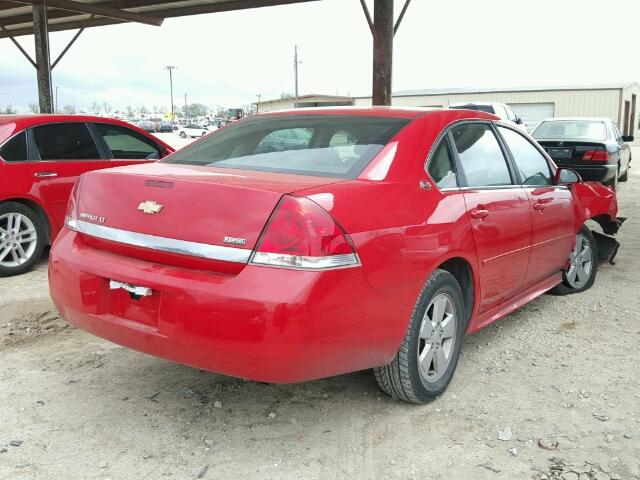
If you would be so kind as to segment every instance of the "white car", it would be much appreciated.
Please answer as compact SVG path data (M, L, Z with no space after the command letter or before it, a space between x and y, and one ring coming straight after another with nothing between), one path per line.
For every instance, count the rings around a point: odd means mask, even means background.
M198 125L193 123L188 124L179 126L177 131L178 135L182 138L189 138L202 137L211 132L206 127L202 127Z
M449 104L449 109L462 109L480 111L493 114L499 117L503 120L514 124L521 130L526 133L528 133L527 125L516 114L510 106L506 104L493 102L462 102L458 103Z

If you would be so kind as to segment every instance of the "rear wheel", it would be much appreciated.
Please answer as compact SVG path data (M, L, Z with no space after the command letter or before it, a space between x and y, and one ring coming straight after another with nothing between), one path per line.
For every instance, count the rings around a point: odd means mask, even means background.
M576 235L576 244L569 257L569 266L563 273L563 281L552 290L552 293L563 295L582 292L590 288L595 281L597 270L597 263L598 256L596 243L592 233L587 227L583 225Z
M622 182L627 182L628 180L630 165L630 161L629 163L626 170L625 170L624 174L619 177L619 181Z
M21 274L31 269L41 256L45 240L45 231L42 220L34 210L22 204L13 202L0 203L0 276L9 276Z
M438 269L432 275L423 288L415 307L404 339L393 361L388 365L374 369L375 377L381 389L396 399L414 403L425 403L434 399L446 389L454 374L462 346L466 323L464 319L465 309L461 289L454 276L447 271Z
M179 133L181 134L179 134L181 138L185 139L187 136L185 132L183 131L181 132Z

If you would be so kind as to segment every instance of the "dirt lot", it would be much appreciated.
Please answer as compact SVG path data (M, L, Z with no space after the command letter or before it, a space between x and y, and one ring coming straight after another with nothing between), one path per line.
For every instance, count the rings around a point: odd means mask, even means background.
M321 479L387 479L530 479L561 478L565 480L640 479L640 224L637 220L640 203L640 176L637 171L620 189L621 214L631 217L618 236L622 245L616 266L602 266L594 287L586 293L563 298L546 295L511 316L466 339L461 364L448 392L428 406L415 406L396 402L380 393L369 371L299 385L273 386L224 377L173 364L116 346L68 326L56 313L48 297L46 258L35 271L17 278L0 279L0 479Z

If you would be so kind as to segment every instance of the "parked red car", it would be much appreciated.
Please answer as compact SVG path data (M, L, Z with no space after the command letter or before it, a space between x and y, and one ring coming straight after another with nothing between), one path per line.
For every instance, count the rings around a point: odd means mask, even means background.
M597 183L581 183L574 171L558 168L530 137L490 114L460 110L426 111L404 109L366 108L298 110L255 116L221 130L155 164L110 169L82 175L69 204L66 223L50 254L50 291L58 310L72 323L99 336L140 351L220 373L267 382L296 382L374 367L381 388L396 398L421 403L441 394L453 377L465 332L473 333L551 289L563 294L583 291L593 284L598 263L613 256L618 245L610 236L591 232L583 223L593 217L609 235L619 228L615 192Z
M15 275L29 270L39 259L44 246L52 242L63 225L67 203L73 186L78 176L87 171L156 160L174 151L172 147L132 125L116 120L91 116L61 115L0 115L0 276Z

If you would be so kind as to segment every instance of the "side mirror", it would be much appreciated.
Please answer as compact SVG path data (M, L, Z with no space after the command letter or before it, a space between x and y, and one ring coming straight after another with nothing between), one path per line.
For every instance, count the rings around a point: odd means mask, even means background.
M516 117L515 122L515 123L519 125L523 124L523 122L521 118L520 117Z
M567 185L582 182L582 179L578 173L574 170L567 168L561 167L556 171L555 178L555 185Z
M634 140L634 136L632 135L622 135L622 138L623 142L633 142Z

